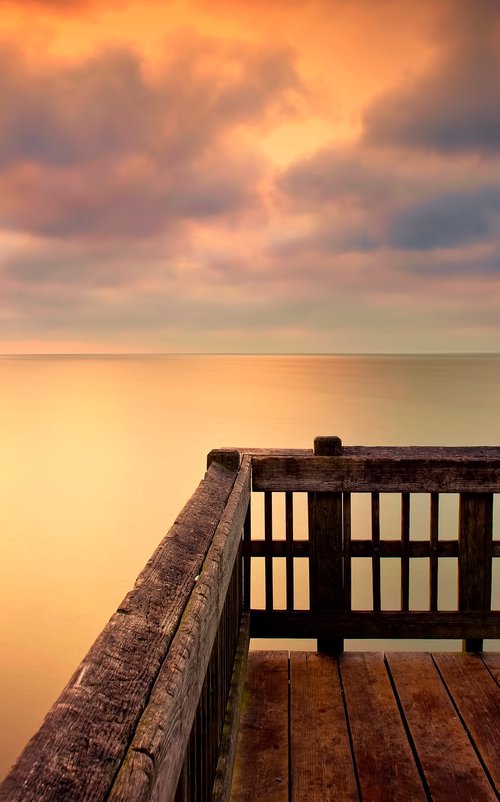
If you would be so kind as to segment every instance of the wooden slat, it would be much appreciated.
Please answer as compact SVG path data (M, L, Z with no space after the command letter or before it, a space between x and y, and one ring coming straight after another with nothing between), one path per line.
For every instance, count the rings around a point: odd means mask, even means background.
M336 658L331 655L290 652L290 722L291 744L291 799L297 802L318 802L334 798L338 802L358 802L358 795Z
M372 539L372 586L373 610L377 612L381 610L381 589L380 566L380 496L378 492L374 492L371 496L371 517Z
M243 609L249 610L251 605L251 548L252 544L251 539L251 499L248 506L244 525L243 538Z
M433 802L469 802L474 799L483 802L494 802L496 797L465 731L455 711L430 655L426 654L389 654L386 657L408 727L416 749Z
M485 664L492 675L495 679L498 685L500 686L500 652L486 652L482 654L482 658Z
M288 771L288 652L249 652L243 704L236 751L231 798L235 802L270 800L274 802L288 802L289 794Z
M313 638L319 634L326 637L361 638L456 638L473 637L500 638L500 612L452 611L412 611L408 612L392 611L384 611L377 613L370 611L333 612L292 611L275 611L271 613L254 609L251 613L251 637L264 637Z
M266 492L264 496L264 526L266 553L265 560L265 604L266 610L273 610L273 603L273 559L271 554L273 539L273 517L272 492Z
M403 493L401 497L401 543L402 547L401 570L401 611L409 611L409 550L410 528L410 493Z
M343 536L344 558L344 609L350 610L352 602L351 595L352 591L351 554L351 497L349 493L343 493Z
M486 766L497 793L500 797L500 689L479 656L466 654L443 653L434 655L434 660L473 741Z
M227 711L225 719L215 777L211 798L211 802L226 802L230 799L238 733L241 716L243 691L245 682L248 655L250 622L248 612L242 618L240 634L231 683L231 689L227 706Z
M399 459L411 457L434 460L441 459L459 459L466 460L474 458L500 459L500 448L496 446L361 446L353 445L349 446L342 445L342 455L376 459ZM226 448L217 449L217 452L232 451L238 451L240 455L263 456L279 456L304 457L313 455L313 449L266 448L234 446Z
M391 557L402 558L402 547L401 540L384 540L380 541L378 548L380 552L380 557ZM410 558L428 558L431 554L429 541L410 540L407 546L407 553ZM354 557L371 557L373 553L373 544L371 540L357 539L351 541L351 555ZM438 545L438 557L458 557L458 540L441 540Z
M290 551L291 545L291 552L293 557L309 557L309 540L294 540L292 544L287 543L286 540L274 540L269 548L263 539L251 540L250 549L250 553L252 557L265 557L270 550L274 557L282 557L286 558Z
M214 463L191 500L187 504L139 577L134 588L126 597L80 665L46 718L41 728L28 745L0 788L0 799L4 802L39 800L68 800L72 802L102 800L109 791L115 775L124 757L138 719L146 704L156 677L174 636L232 489L236 474Z
M316 492L314 496L313 517L309 530L310 544L309 575L311 606L312 610L334 609L339 611L343 606L343 542L342 519L342 493L332 493ZM322 459L341 454L343 445L338 437L316 437L314 443L314 453ZM331 639L318 637L318 651L335 653L343 650L343 642L338 639Z
M450 493L465 492L500 492L500 458L450 458L435 460L411 456L394 459L354 457L266 457L254 456L253 460L253 489L261 491L326 492L434 492Z
M339 660L353 745L363 802L407 802L411 800L426 802L427 797L413 757L382 655L346 653L340 656Z
M287 610L294 610L294 573L293 550L294 527L293 514L293 493L285 493L285 515L286 537L286 606Z
M429 575L429 581L430 611L437 611L438 607L438 566L439 544L439 493L432 493L430 504L430 552Z
M493 495L485 493L462 493L460 497L459 524L458 595L460 610L488 610L491 606L492 574L492 539L493 517ZM464 646L467 651L482 651L482 638L466 640Z
M159 671L146 708L138 723L128 751L108 797L108 802L145 802L151 798L173 798L185 752L219 623L226 622L226 638L228 633L226 616L221 614L240 549L241 535L247 510L250 487L250 458L244 458L233 489L218 525L198 579L167 656ZM223 652L228 655L225 643ZM230 683L230 677L223 681Z
M349 549L345 556L358 557L371 557L373 553L373 545L371 539L353 539L350 543ZM410 558L429 558L431 554L431 547L429 541L411 540L408 545L408 554ZM379 543L380 557L401 558L402 552L401 540L383 540ZM440 540L437 547L437 557L458 557L458 540ZM268 552L268 547L263 539L251 540L250 547L250 553L252 557L264 557ZM304 558L309 556L309 542L305 540L293 540L293 556ZM272 542L271 552L274 557L287 557L286 541L276 540ZM500 557L500 542L493 542L493 556ZM350 494L342 494L346 497Z

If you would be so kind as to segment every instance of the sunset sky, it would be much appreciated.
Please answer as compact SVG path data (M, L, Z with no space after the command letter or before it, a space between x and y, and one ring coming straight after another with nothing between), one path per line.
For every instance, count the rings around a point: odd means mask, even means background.
M0 350L4 353L99 352L391 352L500 351L500 0L182 0L166 3L162 0L0 0Z

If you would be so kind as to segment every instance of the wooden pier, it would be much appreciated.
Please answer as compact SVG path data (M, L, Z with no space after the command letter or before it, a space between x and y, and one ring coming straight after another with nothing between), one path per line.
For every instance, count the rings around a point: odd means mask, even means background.
M231 798L234 802L306 800L340 800L344 802L407 802L413 800L449 802L496 801L500 787L500 654L406 653L344 653L339 656L301 652L250 652L245 685L245 700L240 723Z
M500 448L344 447L337 437L319 437L311 450L222 449L210 453L205 477L75 673L0 788L0 802L166 802L188 800L423 800L487 800L500 798L500 652L483 652L483 638L500 638L500 611L491 609L494 561L500 557L500 541L493 536L493 515L500 491ZM465 653L344 653L344 638L461 638ZM251 637L315 638L318 652L247 652ZM371 563L371 603L366 610L353 609L354 562L360 558ZM411 609L411 567L421 559L430 566L427 609ZM400 609L384 609L383 564L390 559L400 566ZM457 609L441 609L439 576L450 558L457 565ZM387 538L381 527L381 494L397 495L400 506L399 530ZM352 536L352 513L358 494L370 494L370 519L363 538ZM415 540L410 524L414 494L426 494L429 510L427 531ZM460 503L455 532L442 532L440 502L444 494L456 494ZM298 605L297 563L305 565L309 588L307 604ZM263 598L257 601L252 576L263 565ZM284 598L275 584L277 564L284 566ZM305 524L295 512L300 501L307 512ZM282 532L275 528L278 507L283 509ZM254 513L262 505L262 522Z

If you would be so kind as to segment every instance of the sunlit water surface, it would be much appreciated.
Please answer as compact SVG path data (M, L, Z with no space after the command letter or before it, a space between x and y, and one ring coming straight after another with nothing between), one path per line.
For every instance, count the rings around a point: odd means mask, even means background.
M311 447L316 435L338 434L346 445L408 444L493 445L500 444L500 356L487 355L462 357L264 356L71 357L0 358L0 528L2 543L0 570L0 740L0 778L5 773L54 700L203 475L207 452L218 446ZM429 569L424 559L412 570L412 606L425 605ZM399 567L394 560L383 572L383 604L388 608L397 604ZM456 595L456 567L443 565L440 589L441 606L454 606ZM411 536L428 536L428 509L416 499ZM369 582L369 566L359 563L354 604L363 607ZM456 500L450 498L443 522L456 533ZM383 501L382 520L397 528L398 509ZM360 535L366 519L362 498L353 525ZM496 566L494 606L500 607L500 576ZM298 586L299 603L307 588ZM256 597L261 591L256 569ZM365 647L374 648L381 645L370 641Z

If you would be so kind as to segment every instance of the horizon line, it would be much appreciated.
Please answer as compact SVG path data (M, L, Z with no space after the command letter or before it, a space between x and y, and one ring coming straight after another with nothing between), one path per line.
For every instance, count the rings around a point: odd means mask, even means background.
M146 357L178 357L201 356L247 356L272 357L276 356L285 357L316 356L347 356L351 357L358 356L366 357L375 356L400 356L404 357L415 356L500 356L500 351L392 351L366 352L362 351L316 352L271 352L243 351L239 352L225 351L188 351L184 352L164 351L145 351L115 352L111 351L79 352L28 352L0 353L0 358L67 357L98 357L115 358Z

